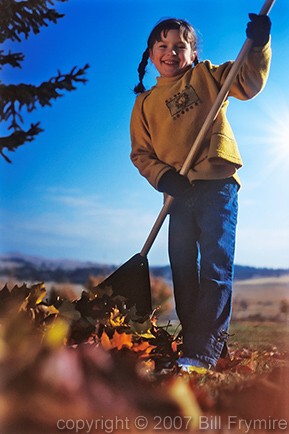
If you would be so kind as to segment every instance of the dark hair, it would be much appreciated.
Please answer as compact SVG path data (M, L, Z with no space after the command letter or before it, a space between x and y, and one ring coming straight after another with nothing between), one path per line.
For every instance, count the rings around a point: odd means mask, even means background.
M161 21L154 27L149 36L147 43L147 47L143 54L142 59L138 67L139 83L134 88L134 92L137 94L142 93L146 90L143 84L143 78L146 72L146 68L150 54L150 50L152 49L154 44L162 40L162 34L166 37L169 30L179 30L181 36L186 42L190 43L192 51L197 51L197 40L196 33L192 26L188 22L184 20L174 18L170 18ZM195 66L198 62L197 55L194 60Z

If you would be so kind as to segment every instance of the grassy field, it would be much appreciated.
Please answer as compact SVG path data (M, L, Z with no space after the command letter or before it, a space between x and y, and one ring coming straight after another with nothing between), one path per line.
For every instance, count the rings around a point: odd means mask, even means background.
M279 352L285 353L289 354L289 323L271 322L260 322L238 321L232 321L230 329L230 333L232 335L229 342L232 347L245 347L257 350L267 350L276 347Z
M273 350L281 353L285 353L289 358L289 323L282 322L260 321L232 321L230 326L229 348L233 350L235 349L246 348L256 351L269 351ZM174 334L180 331L179 322L174 322L166 329L172 334ZM160 325L166 326L166 323Z

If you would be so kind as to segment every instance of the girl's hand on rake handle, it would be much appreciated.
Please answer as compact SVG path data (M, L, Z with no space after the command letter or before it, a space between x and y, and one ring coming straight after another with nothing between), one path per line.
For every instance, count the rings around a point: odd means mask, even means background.
M186 191L192 187L187 177L179 174L176 170L170 169L162 175L158 184L158 189L160 192L164 192L168 194L173 197L180 197Z
M271 21L268 15L258 15L254 13L249 13L249 17L251 21L247 23L246 33L248 38L253 40L253 46L264 46L269 40L270 33L271 27Z

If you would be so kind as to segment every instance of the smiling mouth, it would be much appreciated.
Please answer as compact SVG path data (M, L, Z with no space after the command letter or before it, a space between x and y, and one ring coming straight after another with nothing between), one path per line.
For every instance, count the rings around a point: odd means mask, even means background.
M178 65L178 62L174 61L163 61L163 63L167 65L172 66Z

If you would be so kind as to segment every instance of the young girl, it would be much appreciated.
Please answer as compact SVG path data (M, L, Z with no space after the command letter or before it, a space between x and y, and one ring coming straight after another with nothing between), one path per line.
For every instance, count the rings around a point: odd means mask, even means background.
M233 133L226 117L227 99L224 103L206 138L196 161L186 177L178 173L193 144L198 133L233 63L229 62L216 66L209 61L198 62L195 31L187 21L172 18L159 22L149 36L147 46L138 69L140 82L134 89L138 95L132 113L131 123L132 161L144 177L158 190L175 198L170 211L169 236L169 256L172 270L176 310L182 326L183 340L183 354L179 361L179 366L186 371L194 367L214 367L219 357L225 353L231 310L233 267L238 204L237 196L240 185L237 170L243 165ZM264 86L268 76L271 53L269 36L271 24L268 17L251 14L246 33L253 41L253 45L228 95L244 100L252 98L258 94ZM143 83L146 66L149 58L159 73L156 85L146 92Z

